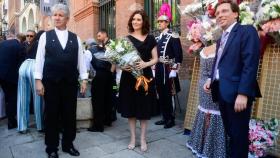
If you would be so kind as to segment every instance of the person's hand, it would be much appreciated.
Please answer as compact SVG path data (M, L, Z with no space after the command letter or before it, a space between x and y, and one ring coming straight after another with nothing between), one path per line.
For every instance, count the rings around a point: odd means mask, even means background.
M110 71L112 72L112 73L116 71L116 66L117 65L113 64L112 63Z
M131 72L132 70L131 66L126 65L128 66L124 66L121 68L124 72L125 71Z
M43 96L45 91L44 88L43 84L41 80L37 80L37 78L35 82L36 86L35 84L36 89L36 93L40 96Z
M236 100L235 99L235 104L234 108L235 112L241 112L247 108L247 104L248 98L246 95L238 94Z
M207 79L204 85L203 86L204 91L207 93L211 93L211 87L210 89L211 81L212 80Z
M159 62L163 63L164 64L168 64L168 62L169 62L167 57L165 58L162 56L159 57Z
M136 66L135 66L137 70L140 70L146 68L148 66L147 63L142 60L141 60L137 62L136 61Z
M87 81L85 80L83 80L80 87L80 93L84 95L86 93L87 85Z

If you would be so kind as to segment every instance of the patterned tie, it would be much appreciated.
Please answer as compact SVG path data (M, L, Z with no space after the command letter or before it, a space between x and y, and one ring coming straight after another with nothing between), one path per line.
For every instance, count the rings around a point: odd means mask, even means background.
M218 71L218 65L220 60L225 46L228 38L229 32L224 32L222 35L222 36L219 47L217 54L217 59L215 65L214 74L213 78L214 76L214 79L219 79L219 75L217 71Z

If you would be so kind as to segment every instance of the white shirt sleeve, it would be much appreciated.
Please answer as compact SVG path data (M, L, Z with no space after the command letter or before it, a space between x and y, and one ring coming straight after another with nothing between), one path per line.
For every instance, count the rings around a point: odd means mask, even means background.
M88 71L90 71L91 62L92 58L92 54L89 50L85 50L84 53L84 58L86 65Z
M88 79L88 75L87 70L86 63L84 59L84 57L82 43L79 37L77 35L78 43L78 68L80 76L80 79L83 80Z
M38 45L36 57L35 66L34 78L37 79L42 80L43 76L43 70L45 59L45 53L46 37L46 33L43 33L40 37Z

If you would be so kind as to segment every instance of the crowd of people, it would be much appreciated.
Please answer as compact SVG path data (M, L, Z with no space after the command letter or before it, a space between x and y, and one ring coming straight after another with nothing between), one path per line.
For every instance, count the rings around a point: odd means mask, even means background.
M178 72L183 59L182 48L179 36L169 28L172 18L169 6L165 3L157 19L160 34L157 38L150 34L150 26L147 14L142 10L136 10L128 19L128 32L125 38L133 45L141 59L132 65L128 65L120 67L114 63L96 57L105 53L106 47L111 41L106 30L102 29L97 32L97 41L91 40L86 42L86 48L83 47L81 40L78 36L67 29L70 14L67 5L57 4L52 7L52 19L54 26L53 30L36 32L32 30L27 30L26 35L18 34L15 39L11 39L0 42L0 85L5 95L5 101L6 115L8 119L8 129L16 128L22 134L28 132L30 104L34 105L34 113L38 132L44 132L45 136L46 152L49 158L58 158L59 133L62 133L61 145L63 151L73 156L79 156L80 154L73 144L76 136L76 125L77 91L82 94L86 92L89 76L93 76L91 83L91 100L93 111L93 121L88 131L95 132L103 132L106 126L112 126L112 122L116 120L116 108L123 118L127 118L130 131L130 139L127 148L132 151L136 145L136 123L139 119L141 128L140 139L140 150L144 152L148 150L146 135L148 120L159 112L155 109L159 106L163 118L154 124L163 126L163 128L171 128L175 125L174 102L173 96L180 91ZM258 65L260 46L258 34L254 27L248 25L243 26L238 23L239 9L237 4L229 1L222 1L216 6L215 15L218 24L221 28L223 35L214 45L204 47L200 54L199 106L187 146L198 157L221 158L225 157L238 158L248 158L248 130L252 103L255 97L261 96L256 79ZM131 72L134 69L143 71L143 76L149 80L147 84L148 88L147 92L142 86L137 90L134 85L138 82ZM121 69L118 98L113 88L116 84L116 69Z

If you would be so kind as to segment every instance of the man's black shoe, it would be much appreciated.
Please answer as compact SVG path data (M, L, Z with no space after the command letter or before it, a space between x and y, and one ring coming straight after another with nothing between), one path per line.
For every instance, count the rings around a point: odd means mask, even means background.
M48 158L59 158L58 153L56 152L52 152L48 153Z
M164 125L165 124L165 120L162 120L155 122L155 125Z
M62 148L62 151L65 152L66 152L73 156L79 156L80 154L78 150L77 150L73 147L66 149Z
M41 129L43 130L38 130L39 133L45 133L45 129Z
M88 127L88 131L93 132L103 132L104 130L104 128L98 128L94 126L89 128Z
M9 120L8 123L8 129L12 129L17 127L17 121L15 120Z
M169 120L169 122L168 120L164 126L164 128L170 128L174 126L175 126L175 121L173 120Z

